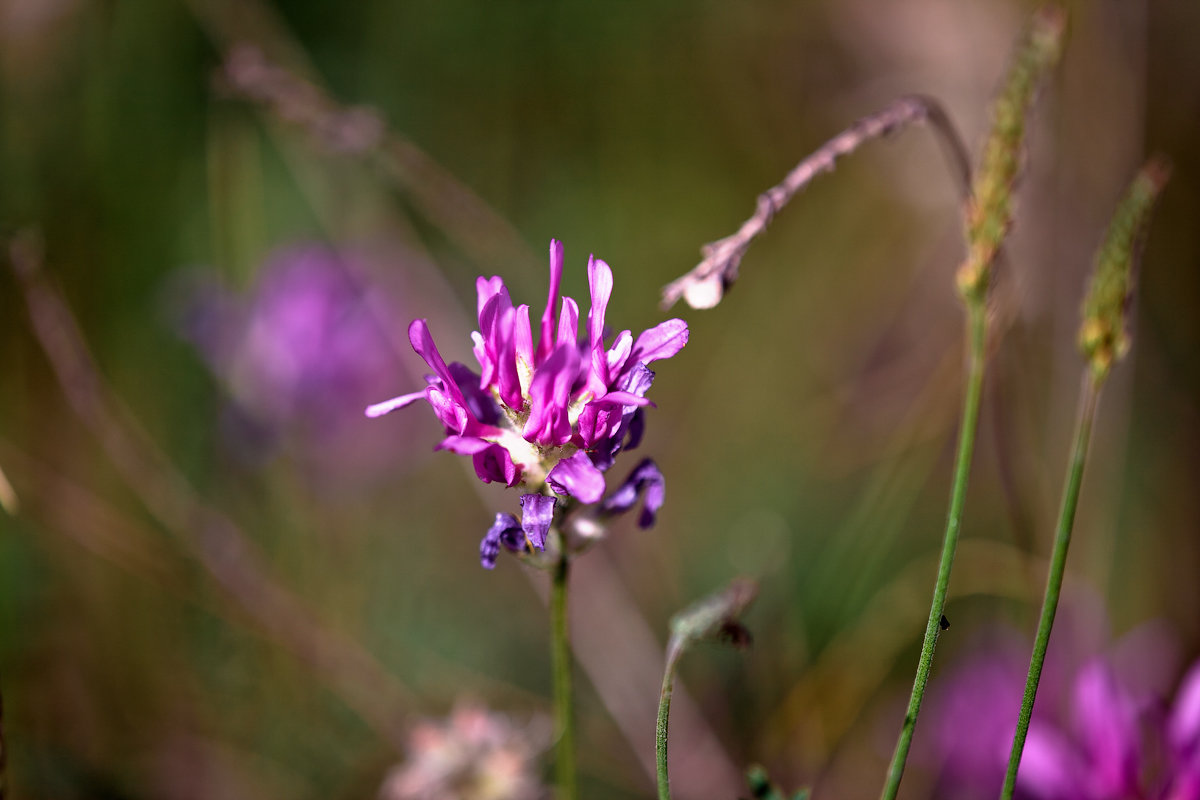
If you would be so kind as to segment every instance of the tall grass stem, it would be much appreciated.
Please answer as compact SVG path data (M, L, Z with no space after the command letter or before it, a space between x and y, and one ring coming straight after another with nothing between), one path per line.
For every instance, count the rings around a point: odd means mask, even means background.
M1101 383L1095 376L1089 373L1084 378L1070 461L1055 536L1046 588L1022 702L1001 796L1005 800L1011 800L1015 789L1017 774L1030 723L1038 686L1057 609L1071 536Z
M934 653L940 632L953 563L961 527L969 474L975 443L984 374L987 314L983 303L968 303L968 369L949 509L936 582L911 696L881 796L882 800L894 800L898 792L915 729L917 719L931 672Z

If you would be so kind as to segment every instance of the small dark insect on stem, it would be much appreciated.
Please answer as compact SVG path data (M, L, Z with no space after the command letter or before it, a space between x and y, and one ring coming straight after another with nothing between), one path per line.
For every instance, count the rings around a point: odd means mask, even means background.
M947 617L943 613L940 618L939 625L941 630L944 631L948 630L950 627L950 623Z
M753 240L763 233L777 212L817 176L834 169L837 159L854 151L867 141L885 136L909 124L920 122L928 122L943 145L964 198L970 195L971 169L966 147L948 116L935 100L918 94L900 98L878 113L863 118L832 138L804 159L777 185L758 196L756 212L732 235L705 245L701 249L704 258L694 269L663 287L661 306L666 310L682 297L692 308L711 308L719 303L726 289L736 281L741 260Z

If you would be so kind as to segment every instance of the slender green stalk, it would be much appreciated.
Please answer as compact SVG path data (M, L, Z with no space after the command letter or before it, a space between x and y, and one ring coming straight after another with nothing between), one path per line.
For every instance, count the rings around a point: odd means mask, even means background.
M558 800L577 800L578 794L576 771L571 657L568 631L567 598L569 567L569 557L563 552L552 573L551 606L552 646L552 665L554 688L554 710L557 745L556 770L559 793Z
M675 675L682 648L669 648L665 666L659 704L656 731L656 753L658 800L670 800L668 769L668 722Z
M6 771L7 759L7 751L3 733L3 699L0 695L0 800L4 800L7 796L7 775Z
M950 504L936 584L910 701L881 796L882 800L894 800L899 788L931 669L957 544L976 433L984 369L987 322L987 299L995 264L1012 222L1013 194L1018 178L1028 119L1036 91L1060 57L1066 28L1066 16L1062 9L1050 5L1036 12L1016 51L1014 62L992 109L992 126L966 208L965 233L967 256L955 277L968 314L969 364Z
M1058 604L1094 417L1099 396L1100 381L1090 373L1084 379L1074 437L1074 442L1059 515L1044 598L1015 735L1001 796L1006 800L1012 800L1018 769L1027 735L1040 678Z
M982 304L968 303L968 370L949 510L937 578L911 697L881 797L885 800L894 800L898 792L919 713L931 671L934 652L941 629L941 624L951 572L961 526L970 467L974 449L984 373L986 330L986 310Z
M657 788L659 800L670 800L668 769L668 720L676 670L684 652L698 642L709 641L727 644L740 648L748 647L752 636L740 621L740 617L754 600L758 592L757 584L747 579L735 579L723 590L698 601L674 616L670 624L671 632L667 647L656 729Z
M1101 387L1113 366L1129 349L1128 314L1134 287L1134 268L1140 256L1152 210L1169 177L1170 168L1165 158L1156 155L1142 167L1119 204L1096 258L1095 268L1084 303L1078 343L1087 363L1081 395L1072 451L1055 536L1046 588L1021 707L1001 797L1005 800L1012 798L1058 603L1093 423Z

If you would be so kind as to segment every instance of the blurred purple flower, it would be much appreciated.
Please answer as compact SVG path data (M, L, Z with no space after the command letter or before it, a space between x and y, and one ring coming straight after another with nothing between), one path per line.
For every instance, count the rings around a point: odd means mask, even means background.
M1162 701L1161 678L1174 662L1171 643L1162 633L1148 626L1126 636L1115 648L1097 655L1098 647L1071 649L1081 643L1077 631L1056 631L1039 691L1018 776L1016 796L1030 800L1118 800L1123 797L1150 800L1200 800L1200 661L1191 667L1171 705ZM1028 666L1027 643L1015 637L977 652L954 670L931 699L930 711L941 770L938 796L959 798L996 797L1002 784Z
M644 397L655 377L648 364L676 355L688 341L687 324L679 319L668 320L634 338L629 330L621 331L607 348L604 341L605 316L613 285L612 271L605 262L590 257L587 269L591 303L586 322L586 337L579 336L579 306L569 297L558 298L563 268L563 247L559 241L550 242L550 287L535 346L528 305L514 306L501 278L477 278L478 331L471 333L480 376L460 363L445 364L423 319L414 320L409 329L410 344L432 370L425 389L370 406L365 414L375 418L423 399L429 403L447 433L439 448L471 456L479 479L528 489L521 501L528 517L532 500L544 490L588 504L598 503L605 494L604 475L619 451L637 446L642 434L642 408L653 404ZM663 497L663 478L651 461L644 463L632 489L621 488L608 510L613 512L631 507L639 494L645 493L643 525L652 524ZM492 529L480 547L485 566L492 566L499 544L511 541ZM535 549L543 548L537 536L526 536Z
M238 429L234 442L257 430L259 444L250 455L261 455L265 443L285 433L297 433L311 454L345 468L348 461L369 461L378 449L359 436L348 435L347 428L359 427L360 417L352 409L382 391L387 377L398 363L397 334L386 327L397 312L359 258L321 244L299 244L278 250L265 262L252 287L243 295L229 289L208 276L194 277L175 287L183 297L175 303L183 333L197 348L236 401Z

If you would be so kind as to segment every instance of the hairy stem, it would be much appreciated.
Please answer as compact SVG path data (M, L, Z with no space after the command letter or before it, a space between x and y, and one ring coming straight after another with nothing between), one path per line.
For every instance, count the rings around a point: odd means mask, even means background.
M1056 531L1046 588L1018 721L1001 796L1006 800L1011 800L1015 789L1017 774L1030 723L1038 686L1055 617L1065 570L1065 566L1099 394L1100 381L1090 374L1084 379L1074 437L1074 441Z
M682 651L682 647L669 647L665 666L659 704L656 731L656 753L658 800L670 800L668 768L668 726L670 707L676 670Z
M552 642L552 665L554 688L554 710L557 746L556 771L559 791L558 800L575 800L578 796L575 758L573 700L570 648L568 630L567 597L569 562L567 555L562 553L552 573L551 608Z
M885 800L894 800L898 792L919 713L931 671L933 658L941 626L952 567L960 531L970 467L974 448L984 372L985 346L987 323L986 310L982 304L968 303L969 364L950 503L936 583L911 696L881 797Z

